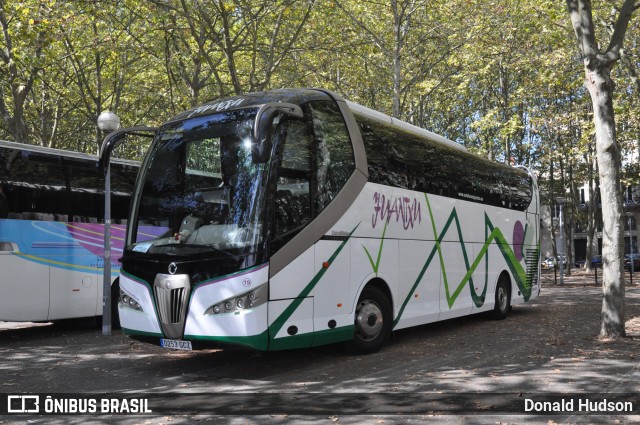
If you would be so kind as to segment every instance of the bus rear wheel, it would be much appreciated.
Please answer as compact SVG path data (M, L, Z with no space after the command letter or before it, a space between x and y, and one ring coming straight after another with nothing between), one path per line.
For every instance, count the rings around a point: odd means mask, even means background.
M374 286L367 286L363 291L356 307L354 324L355 328L354 338L351 344L355 351L364 354L374 353L380 350L389 338L392 327L392 311L391 304L388 298L381 290Z
M506 318L511 308L510 301L510 289L509 291L510 283L509 278L503 275L499 279L496 285L495 296L495 302L494 309L492 313L492 317L497 320L502 320Z

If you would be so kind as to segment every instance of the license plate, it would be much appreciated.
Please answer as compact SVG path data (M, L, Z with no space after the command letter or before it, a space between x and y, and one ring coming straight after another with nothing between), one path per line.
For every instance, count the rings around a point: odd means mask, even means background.
M183 350L192 350L192 346L191 341L178 340L166 339L160 339L160 346L164 348Z

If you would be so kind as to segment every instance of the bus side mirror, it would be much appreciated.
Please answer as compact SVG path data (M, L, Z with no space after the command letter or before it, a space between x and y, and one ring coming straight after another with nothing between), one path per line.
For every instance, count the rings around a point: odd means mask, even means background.
M303 118L303 113L300 107L294 104L281 102L273 102L262 105L259 109L255 121L252 148L252 158L254 163L263 163L268 160L272 145L271 134L273 120L276 115L280 113L285 115L299 118Z
M99 160L99 168L102 175L104 176L108 167L113 149L125 139L128 134L136 135L153 138L157 130L155 127L137 126L138 127L133 127L115 130L107 135L103 141L100 151Z

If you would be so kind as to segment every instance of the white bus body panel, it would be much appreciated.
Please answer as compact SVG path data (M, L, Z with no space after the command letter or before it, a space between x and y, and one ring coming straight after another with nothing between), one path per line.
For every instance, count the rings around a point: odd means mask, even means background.
M277 340L281 339L285 339L291 336L309 334L314 331L313 322L313 317L314 309L312 297L307 297L302 300L297 308L278 331L273 339ZM292 300L269 301L269 322L271 324L282 315L292 302ZM294 335L289 335L288 329L293 326L297 329Z
M55 267L50 267L50 278L51 284L50 297L49 320L53 320L69 318L89 317L103 314L96 310L98 297L97 270L77 271L71 271L66 269ZM90 259L97 263L98 258L94 256ZM100 285L100 295L103 289ZM55 256L51 259L55 262ZM100 307L103 305L100 301Z
M266 330L267 316L267 300L259 300L265 302L255 308L248 308L230 313L222 312L218 314L206 313L209 308L224 301L255 290L268 284L268 267L260 267L249 272L234 274L197 285L192 293L185 325L184 335L195 336L250 336L260 334Z
M344 216L338 221L329 234L342 234L356 228L350 241L351 275L350 289L354 305L364 284L376 277L382 279L388 286L392 296L397 329L493 309L495 298L495 287L500 273L505 272L510 276L512 284L512 304L523 302L524 298L515 283L515 278L495 238L487 241L487 236L491 234L490 225L499 230L509 246L505 249L513 253L514 226L518 222L534 233L532 244L523 250L536 250L538 215L528 212L504 209L472 202L388 187L372 183L368 183ZM477 306L471 295L470 280L466 279L469 270L479 257L479 262L471 274L474 290L479 298L484 293L484 298ZM531 293L530 299L535 298L539 292L537 283ZM438 238L442 237L438 252L434 232ZM426 261L435 248L435 253L428 266ZM526 268L524 260L520 260L521 267ZM488 260L488 274L484 270ZM425 266L424 274L417 280ZM467 264L463 257L466 250Z
M3 293L0 299L0 320L13 321L44 321L48 320L49 300L49 276L50 268L48 264L39 264L19 257L10 252L0 252L0 265Z
M123 274L120 277L120 286L121 290L138 302L142 309L142 311L126 307L119 303L118 310L120 321L123 327L150 335L161 335L161 331L154 305L150 286L145 283L136 281Z
M349 318L352 308L352 294L350 281L351 271L351 256L348 249L344 249L326 270L322 278L315 287L314 294L314 330L319 331L329 329L329 321L335 320L338 327L350 324ZM315 269L320 271L342 242L321 240L315 246L315 252L316 262Z
M300 294L313 278L315 273L315 250L313 246L304 252L293 261L282 271L271 277L270 282L270 291L269 300L289 299L296 297Z
M439 320L440 304L440 294L442 290L440 267L427 267L403 313L402 320L396 328L415 326ZM398 283L398 294L408 294L416 282L422 270L427 257L436 243L432 241L421 241L407 240L400 243L399 263L401 274L401 278Z

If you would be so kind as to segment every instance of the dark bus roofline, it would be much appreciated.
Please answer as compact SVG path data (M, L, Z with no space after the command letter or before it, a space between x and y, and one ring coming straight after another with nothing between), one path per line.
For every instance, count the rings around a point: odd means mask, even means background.
M325 100L329 97L339 101L340 97L326 90L311 88L291 88L289 89L280 89L242 94L213 100L196 107L180 113L168 120L165 124L201 115L207 115L217 112L256 107L271 102L286 102L300 105L303 101L318 100Z
M0 148L4 148L16 150L27 151L39 154L58 156L78 160L94 162L97 164L99 160L99 156L75 151L71 151L54 148L51 148L3 140L0 140ZM115 158L111 161L114 163L139 167L141 162L137 161L124 159L117 159Z
M427 130L345 99L331 90L319 88L284 88L272 90L242 94L223 98L219 98L178 114L166 122L166 124L196 116L207 115L217 112L257 107L270 102L286 102L296 104L314 100L325 100L329 98L337 102L344 101L353 114L361 114L405 131L409 131L438 143L451 147L499 167L515 170L519 169L532 177L531 170L525 166L516 167L488 159L468 151L464 145Z
M170 119L168 123L196 116L207 115L216 112L256 107L271 102L285 102L299 104L309 101L330 98L336 101L345 101L352 112L361 113L370 117L393 125L429 138L435 141L466 151L466 147L459 143L449 140L442 136L427 130L345 99L338 94L329 90L320 88L286 88L259 92L249 93L217 99L181 113Z
M423 128L414 125L409 123L364 106L347 100L347 104L352 111L352 112L361 114L368 117L404 130L409 131L430 139L436 142L445 144L466 152L467 148L461 144L448 139L440 135Z

